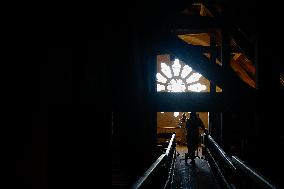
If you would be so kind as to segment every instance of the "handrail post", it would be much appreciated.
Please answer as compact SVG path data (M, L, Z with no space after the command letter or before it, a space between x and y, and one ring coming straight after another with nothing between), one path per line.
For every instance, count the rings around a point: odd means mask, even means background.
M175 146L176 148L175 138L176 134L174 133L173 133L170 141L167 148L166 152L163 153L147 170L132 186L131 189L137 189L142 187L145 185L149 184L149 179L153 178L153 174L160 176L165 176L166 179L164 187L169 187L169 184L173 183L172 182L172 175L174 171L175 155ZM156 171L161 171L158 173L163 173L158 175ZM162 183L158 183L158 185L162 185Z
M264 188L274 189L276 188L269 180L259 173L254 169L251 167L250 167L243 161L236 156L232 156L232 162L241 170L248 176L257 184L261 187Z
M220 176L222 181L225 185L225 187L229 188L233 187L234 188L237 186L244 187L243 185L244 183L246 188L252 186L249 184L258 184L261 188L265 188L272 189L277 188L274 184L262 175L252 168L245 164L245 162L240 159L236 156L232 156L232 158L230 158L218 144L214 140L210 135L205 135L204 140L206 148L206 155L209 161L209 163L212 162L213 167L215 167L219 176ZM213 154L220 156L222 160L226 162L227 163L222 165L226 165L228 166L224 168L231 168L229 169L222 169L218 163L213 156ZM224 176L226 176L230 182L227 182L227 181ZM245 179L250 179L255 182L251 182L250 181ZM210 152L211 148L213 148L212 153ZM236 186L232 185L236 183ZM228 170L229 172L226 171Z

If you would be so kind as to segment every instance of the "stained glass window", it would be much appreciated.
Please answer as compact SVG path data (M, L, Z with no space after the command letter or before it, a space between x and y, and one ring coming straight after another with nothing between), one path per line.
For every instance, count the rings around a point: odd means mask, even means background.
M156 74L157 84L157 91L162 92L198 92L205 91L207 87L199 82L199 81L202 76L202 75L198 73L193 71L191 67L180 62L179 59L175 59L173 63L170 65L167 64L169 63L161 62L160 67L161 72Z

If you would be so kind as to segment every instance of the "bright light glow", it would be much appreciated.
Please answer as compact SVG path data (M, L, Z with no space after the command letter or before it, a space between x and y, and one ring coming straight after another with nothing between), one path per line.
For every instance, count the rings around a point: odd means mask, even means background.
M169 84L167 87L167 90L170 91L172 90L172 85Z
M158 82L165 83L167 82L167 79L159 73L157 73L156 76Z
M157 84L157 91L160 91L165 90L165 86L160 84Z
M180 71L181 67L181 66L178 59L175 59L174 62L173 66L172 64L172 68L174 75L175 76L179 76Z
M173 79L169 82L171 83L167 86L167 90L171 91L172 92L184 92L186 89L185 83L180 79L177 80Z
M174 112L174 116L177 117L179 116L179 112Z
M165 112L160 112L163 114Z
M199 83L195 84L188 86L188 90L196 92L200 92L201 91L206 90L206 86Z
M181 77L184 78L188 76L188 75L192 70L192 68L187 65L185 65L182 70Z
M202 75L198 73L194 73L185 81L188 83L192 83L198 81Z
M194 73L192 68L188 65L186 65L177 59L173 60L173 64L169 66L167 63L163 62L160 63L161 68L159 73L156 74L157 87L157 91L160 92L187 92L185 91L198 92L205 91L206 89L206 85L202 85L199 81L202 76L201 74L196 72Z
M172 78L172 75L170 67L166 64L165 63L161 63L161 70L168 78Z
M170 82L171 84L175 84L176 82L175 78L174 80L173 78Z

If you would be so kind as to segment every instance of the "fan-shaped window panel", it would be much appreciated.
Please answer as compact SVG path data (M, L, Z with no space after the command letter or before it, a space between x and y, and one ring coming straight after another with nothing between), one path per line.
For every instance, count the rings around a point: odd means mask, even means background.
M208 80L199 73L194 70L188 65L184 63L178 59L173 60L175 61L170 61L170 56L168 55L159 55L158 58L157 70L158 72L156 75L157 87L157 91L160 92L209 92L210 90L210 81Z

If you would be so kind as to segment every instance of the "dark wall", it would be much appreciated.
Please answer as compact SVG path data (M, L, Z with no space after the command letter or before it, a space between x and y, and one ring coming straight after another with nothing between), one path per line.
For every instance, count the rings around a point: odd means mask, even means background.
M54 188L96 186L100 180L96 176L98 172L103 178L110 178L110 162L111 158L108 154L110 149L111 110L105 94L108 92L104 87L108 86L109 81L101 78L107 78L107 73L103 64L96 66L95 58L98 53L89 53L89 43L92 45L91 40L77 41L72 43L57 36L56 41L52 40L44 52L46 60L38 59L38 63L31 71L25 72L31 79L26 84L22 93L17 93L18 97L22 100L21 106L18 110L17 123L13 129L13 145L11 145L12 156L15 167L12 171L15 176L11 183L21 187L34 188ZM104 104L99 101L106 102Z
M156 113L152 107L153 103L149 97L153 92L152 82L155 78L155 60L152 39L160 16L171 11L180 10L187 2L174 3L167 0L161 7L161 2L149 3L132 3L128 9L129 4L106 6L101 10L109 10L95 16L91 10L82 20L89 18L86 25L92 25L90 30L80 26L78 30L87 31L69 34L74 29L73 20L69 22L73 27L61 29L60 25L65 21L61 19L56 27L52 27L52 32L55 36L46 52L47 62L41 63L39 71L39 82L34 79L34 86L39 90L31 96L32 117L29 121L30 126L18 129L15 160L18 182L30 188L60 188L68 186L96 185L97 172L103 177L111 178L109 166L118 166L126 172L128 185L132 183L135 179L153 160L151 156L153 149L155 137ZM258 98L255 112L240 112L227 114L224 125L234 122L233 130L228 129L224 131L227 138L223 139L230 144L239 145L241 155L271 178L277 181L281 181L281 174L276 174L277 170L283 167L281 151L283 143L282 110L278 111L277 108L282 108L281 93L275 98L277 71L282 60L280 50L276 47L279 40L271 40L271 36L278 32L279 27L265 18L262 10L252 12L255 3L251 3L243 14L243 3L235 3L241 6L232 14L235 20L239 20L245 30L255 32L259 38L259 80L264 91ZM273 5L273 13L278 12ZM250 24L256 19L256 25ZM94 31L103 31L98 34Z
M96 38L91 37L82 41L60 42L62 48L53 48L58 42L53 44L47 51L48 61L40 65L40 101L35 103L39 108L35 110L33 134L38 138L29 144L31 146L36 144L39 148L27 152L28 156L38 159L34 152L42 155L40 160L33 162L36 170L31 170L31 176L22 180L33 188L49 187L56 188L56 187L97 185L97 173L110 184L111 174L111 168L119 168L125 173L127 185L131 185L145 170L153 161L153 152L155 147L156 121L156 114L153 110L149 97L152 92L150 81L152 71L155 67L155 63L150 65L155 60L151 54L148 40L144 41L148 34L136 30L141 28L140 24L134 25L124 21L117 24L106 25L105 32L101 37L105 39L102 43ZM39 176L42 180L39 184L33 180ZM22 168L20 177L24 177L25 168ZM111 36L112 32L116 30L116 37Z
M155 56L151 56L153 52L149 46L149 39L145 36L149 35L142 26L141 22L138 18L137 23L119 23L120 28L115 30L118 38L113 39L110 54L112 56L110 69L111 85L111 108L114 116L111 148L112 168L118 169L125 174L127 186L133 184L136 180L150 165L154 161L153 157L155 145L156 123L156 115L150 97L153 92L152 88L154 83L149 82L154 75L155 63Z

